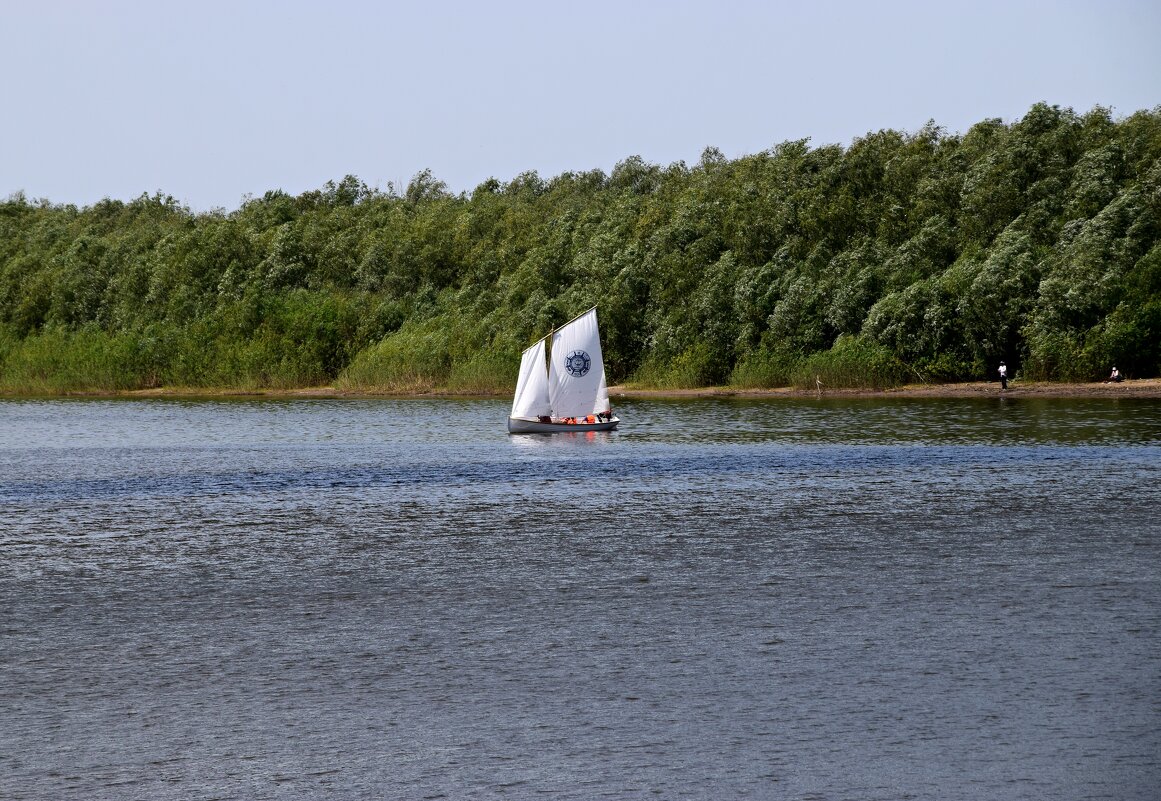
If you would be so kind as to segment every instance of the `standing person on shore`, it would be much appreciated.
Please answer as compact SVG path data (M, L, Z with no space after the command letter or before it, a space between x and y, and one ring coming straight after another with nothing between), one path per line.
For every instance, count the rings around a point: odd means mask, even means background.
M1005 362L1001 361L998 369L999 373L1002 390L1006 390L1008 382L1007 375L1007 370Z

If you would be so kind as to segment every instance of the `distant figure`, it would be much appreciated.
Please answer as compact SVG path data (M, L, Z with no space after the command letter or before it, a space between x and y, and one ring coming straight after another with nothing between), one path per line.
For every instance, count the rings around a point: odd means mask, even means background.
M1116 367L1114 366L1108 380L1104 383L1117 383L1122 382L1123 378Z
M1006 390L1008 381L1007 376L1007 371L1006 364L1001 360L999 367L999 374L1002 387L1002 390Z

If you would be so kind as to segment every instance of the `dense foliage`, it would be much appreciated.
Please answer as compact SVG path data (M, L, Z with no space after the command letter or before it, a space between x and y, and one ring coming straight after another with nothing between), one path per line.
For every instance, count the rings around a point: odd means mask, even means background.
M1128 376L1156 376L1161 365L1161 107L1116 120L1102 107L1085 114L1038 104L1016 123L985 120L959 136L930 125L913 134L880 130L843 147L791 142L731 161L709 148L697 165L655 166L630 157L611 172L565 173L547 181L532 172L456 195L425 170L403 190L372 191L352 176L296 197L272 191L235 211L195 214L162 194L77 208L13 196L0 205L0 389L28 392L134 388L160 385L285 387L335 382L351 388L497 390L512 386L521 350L544 332L594 304L599 307L609 379L664 385L828 383L862 385L991 378L1000 359L1029 377L1094 380L1116 364Z

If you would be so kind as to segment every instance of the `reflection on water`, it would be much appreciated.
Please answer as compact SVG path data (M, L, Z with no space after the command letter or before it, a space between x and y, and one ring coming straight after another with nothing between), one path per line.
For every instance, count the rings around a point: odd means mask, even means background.
M513 447L527 450L530 453L546 450L553 451L589 446L609 446L617 436L617 432L585 431L583 432L563 432L555 434L530 434L510 437L510 442Z
M545 436L508 436L502 401L0 401L0 608L4 611L0 700L0 798L85 798L677 797L1030 799L1147 798L1161 782L1159 530L1161 403L1132 400L766 400L622 401L619 432Z

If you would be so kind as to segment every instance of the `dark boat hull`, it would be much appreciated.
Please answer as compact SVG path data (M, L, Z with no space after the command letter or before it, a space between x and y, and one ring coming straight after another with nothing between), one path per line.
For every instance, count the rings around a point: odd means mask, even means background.
M575 433L595 431L610 431L615 429L621 420L615 417L611 420L592 423L577 423L543 422L521 418L510 418L508 420L508 431L513 434L522 433L564 433L571 432Z

